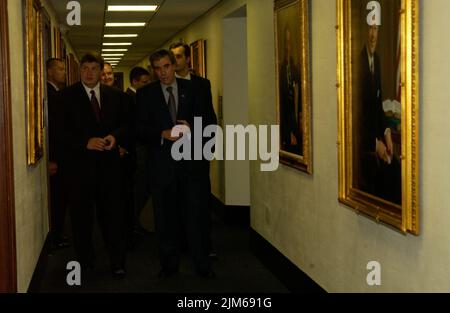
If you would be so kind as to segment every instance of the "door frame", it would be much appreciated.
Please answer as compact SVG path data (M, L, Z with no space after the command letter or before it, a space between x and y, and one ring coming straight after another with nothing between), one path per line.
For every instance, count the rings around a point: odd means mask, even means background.
M15 231L14 179L13 162L13 154L12 131L10 80L9 47L7 0L0 0L0 32L2 35L0 38L0 142L5 143L0 145L0 249L0 292L17 292L16 244Z

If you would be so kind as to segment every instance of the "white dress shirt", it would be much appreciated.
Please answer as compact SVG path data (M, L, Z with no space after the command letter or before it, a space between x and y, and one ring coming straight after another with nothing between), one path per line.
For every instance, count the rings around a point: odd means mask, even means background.
M101 105L100 88L100 82L93 88L91 88L87 87L83 82L83 86L85 89L89 99L91 100L92 94L91 96L91 91L94 90L95 94L96 97L99 104L100 109L101 109Z

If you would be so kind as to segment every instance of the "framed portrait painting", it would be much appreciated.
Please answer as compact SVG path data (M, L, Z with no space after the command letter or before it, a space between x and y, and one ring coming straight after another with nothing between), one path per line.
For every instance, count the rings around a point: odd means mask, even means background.
M40 2L37 0L23 0L26 32L25 42L26 50L26 84L27 88L26 109L27 135L27 165L36 165L43 155L44 149L43 145L44 137L44 116L43 112L44 100L44 65L43 54L44 50L43 45L43 19Z
M339 200L363 214L405 233L419 234L419 106L418 87L419 81L418 0L337 0L338 23L337 32L338 69L337 73L338 85L339 129Z
M275 24L276 68L277 112L277 120L280 127L280 162L310 174L312 173L311 143L310 92L310 65L309 8L308 0L275 0L274 18Z
M206 78L206 41L201 39L190 44L191 50L191 66L194 71L196 75Z

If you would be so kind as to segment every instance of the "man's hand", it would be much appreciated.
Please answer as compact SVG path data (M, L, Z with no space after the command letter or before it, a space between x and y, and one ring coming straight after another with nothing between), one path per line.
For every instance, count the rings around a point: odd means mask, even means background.
M189 141L191 138L191 131L190 126L188 122L184 120L177 120L178 124L173 127L172 130L171 136L174 137L182 137L185 135L187 135Z
M386 143L387 153L390 159L392 160L393 154L393 143L392 139L391 132L389 129L385 134L385 139Z
M171 141L176 141L182 137L173 137L171 136L172 132L172 129L166 129L168 130L164 130L161 135L164 139Z
M377 139L376 142L376 153L379 159L383 160L386 163L390 164L390 158L388 154L386 146L382 141Z
M50 176L52 176L56 174L58 169L58 166L56 162L49 162L49 165L48 169Z
M178 120L176 121L180 124L182 124L186 126L190 129L191 128L189 124L186 120Z
M105 147L103 148L107 151L110 151L116 147L116 140L114 136L110 135L109 135L104 138L105 142Z
M293 146L297 145L297 140L294 134L291 132L290 135L291 145Z
M105 148L107 144L106 140L102 138L90 138L87 144L87 148L88 150L99 151L105 151Z
M122 147L119 146L119 154L121 158L125 157L126 154L128 154L128 151Z

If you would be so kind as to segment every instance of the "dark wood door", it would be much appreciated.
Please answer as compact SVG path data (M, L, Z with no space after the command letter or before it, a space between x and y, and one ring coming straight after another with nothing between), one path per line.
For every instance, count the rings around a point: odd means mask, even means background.
M9 73L10 73L9 64L8 30L7 5L7 0L0 0L0 40L0 143L0 183L0 292L17 292L16 257L15 230L14 199L12 145L11 108Z
M118 88L122 91L124 91L124 76L123 72L116 72L118 73L114 73L114 86Z

